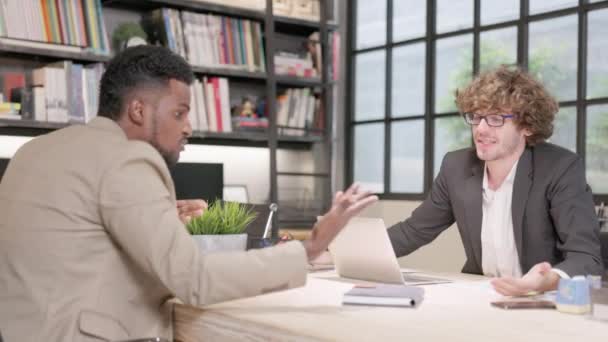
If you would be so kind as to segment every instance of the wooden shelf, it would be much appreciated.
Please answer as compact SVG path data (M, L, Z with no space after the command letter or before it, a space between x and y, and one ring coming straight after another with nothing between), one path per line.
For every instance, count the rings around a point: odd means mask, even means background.
M44 122L32 120L23 120L25 119L20 120L6 119L0 118L0 127L30 128L45 130L54 130L66 127L70 125L69 123L49 122Z
M190 0L149 0L145 1L141 0L103 0L103 6L118 7L134 9L151 10L156 8L165 7L201 12L210 12L230 16L251 19L264 20L265 16L265 11L248 9L218 4L210 2L206 2Z
M328 178L331 176L327 173L323 173L305 172L283 172L277 171L277 175L281 176L302 177L323 178Z
M244 132L238 131L229 133L211 132L201 132L195 131L189 141L189 143L196 144L222 145L231 146L268 147L268 134L261 132ZM45 122L30 120L22 120L4 119L0 118L0 134L7 135L37 136L72 125L72 123ZM313 136L279 136L278 141L280 148L309 149L312 144L323 140L321 137Z
M309 78L290 76L276 75L276 81L278 85L286 86L301 87L321 87L323 84L319 78Z
M192 70L197 74L209 75L227 77L233 78L250 79L263 81L267 79L266 73L258 72L250 72L250 71L227 68L204 67L200 66L192 66Z
M16 39L11 39L9 43L7 38L0 41L0 51L4 53L4 55L25 56L45 59L50 60L62 60L66 59L83 62L106 62L110 60L111 56L86 52L76 52L63 50L61 45L42 42L26 41L20 41ZM26 45L36 45L34 46L24 46Z

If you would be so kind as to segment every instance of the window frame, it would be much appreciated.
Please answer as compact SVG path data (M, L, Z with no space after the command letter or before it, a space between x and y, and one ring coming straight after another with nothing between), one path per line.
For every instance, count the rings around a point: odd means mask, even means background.
M588 16L591 11L608 8L608 1L590 3L586 0L579 0L578 5L536 14L529 15L529 0L520 0L520 14L518 19L481 26L481 0L474 0L473 27L437 34L435 30L436 10L436 0L426 0L426 34L420 37L393 42L393 0L387 0L386 27L386 40L384 44L356 50L356 20L357 2L363 0L352 0L348 6L349 24L347 38L347 77L346 81L348 95L345 99L345 137L346 157L345 178L347 185L354 181L354 126L375 123L384 123L384 192L379 194L380 199L399 200L423 200L432 186L434 165L434 119L441 117L458 116L457 112L435 113L436 41L440 39L468 34L473 34L473 77L478 74L480 67L480 33L501 28L513 27L517 28L517 64L524 68L528 68L529 32L530 23L576 14L578 20L577 49L577 63L576 100L560 101L560 107L574 107L576 111L576 152L586 162L586 114L588 105L608 104L608 97L586 99L587 83L587 74ZM422 193L399 193L391 191L391 126L394 122L424 119L424 176ZM401 117L391 117L392 107L392 57L394 48L421 42L425 42L426 53L424 114L420 115ZM356 78L354 61L357 54L385 49L385 100L384 117L380 119L359 121L354 121L355 99L355 84ZM608 194L598 194L593 196L596 202L608 202Z

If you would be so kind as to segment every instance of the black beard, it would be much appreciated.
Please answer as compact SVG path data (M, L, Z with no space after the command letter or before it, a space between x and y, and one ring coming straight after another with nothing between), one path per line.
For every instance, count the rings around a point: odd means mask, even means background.
M163 149L157 144L156 140L155 140L150 144L157 150L164 160L168 168L172 168L173 167L177 164L179 157L179 155L175 155L170 152Z

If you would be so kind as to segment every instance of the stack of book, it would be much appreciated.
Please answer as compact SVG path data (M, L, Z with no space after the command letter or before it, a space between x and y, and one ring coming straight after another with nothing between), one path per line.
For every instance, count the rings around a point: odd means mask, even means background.
M101 54L108 54L110 50L102 12L101 0L71 0L67 1L39 0L23 0L19 1L0 1L0 42L7 44L43 48L49 48L48 43L55 44L50 48L75 52L88 51Z
M281 129L282 134L287 135L304 136L308 131L315 130L320 131L325 127L320 114L321 100L315 97L310 88L295 88L288 89L282 94L277 97L277 124Z
M198 131L221 132L227 133L232 132L229 87L228 79L219 77L202 77L204 78L195 80L191 86L191 106L190 119L194 130Z
M198 0L198 2L214 3L227 6L236 7L252 10L256 10L263 11L266 6L266 0Z
M320 0L273 0L273 14L276 15L289 17L299 19L314 21L320 21Z
M224 68L232 68L241 70L265 72L265 57L261 24L255 21L208 14L204 14L161 8L153 11L146 15L143 22L144 27L153 43L160 43L187 59L193 66Z
M304 47L293 51L279 51L274 55L275 71L276 74L310 78L320 78L322 71L322 49L319 38L319 32L314 32L307 39Z
M24 111L32 114L31 118L38 121L83 123L87 122L96 115L98 104L98 87L104 68L102 63L90 64L85 66L69 61L60 61L34 70L32 74L32 101L23 101Z

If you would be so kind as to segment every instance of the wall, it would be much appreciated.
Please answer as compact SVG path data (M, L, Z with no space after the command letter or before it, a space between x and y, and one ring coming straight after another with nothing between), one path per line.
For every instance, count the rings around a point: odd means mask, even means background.
M198 145L188 144L185 150L181 155L180 162L208 162L224 164L224 183L234 185L246 185L251 203L265 203L269 195L269 152L267 148ZM303 151L279 150L277 157L279 165L291 165L290 170L313 171L313 160L310 151ZM31 139L30 137L0 136L0 158L11 158L20 146ZM291 180L293 187L304 187L310 185L305 183L308 179L295 178Z
M465 260L465 256L464 251L456 225L453 225L441 234L436 240L407 256L399 258L399 262L402 267L413 268L443 272L460 272ZM385 223L388 227L409 217L414 209L421 203L417 201L407 201L383 200L364 211L360 216L375 217L380 217L384 219Z

